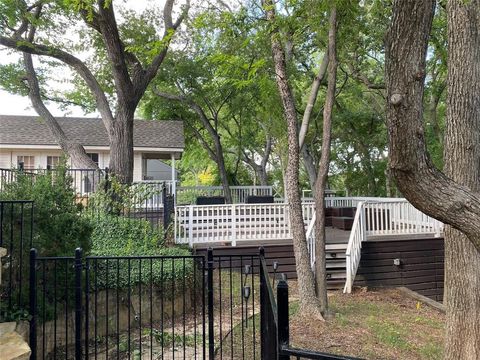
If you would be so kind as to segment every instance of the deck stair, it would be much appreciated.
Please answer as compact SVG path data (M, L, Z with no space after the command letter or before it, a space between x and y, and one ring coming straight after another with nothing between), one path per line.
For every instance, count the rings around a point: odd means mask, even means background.
M288 279L296 279L295 261L293 247L292 243L286 244L268 244L263 244L268 269L269 273L273 274L274 270L273 266L274 262L278 262L277 274L285 274ZM327 284L329 289L339 289L344 286L346 277L346 266L345 251L347 246L346 242L341 244L327 244L326 248L327 268ZM231 255L257 255L260 247L252 244L247 246L218 246L214 247L214 256ZM207 247L195 247L195 253L199 255L204 255L207 251Z

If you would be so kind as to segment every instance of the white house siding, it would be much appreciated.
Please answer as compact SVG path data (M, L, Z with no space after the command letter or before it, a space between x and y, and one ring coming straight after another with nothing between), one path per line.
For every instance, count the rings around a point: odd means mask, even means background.
M142 153L140 152L135 152L134 155L134 164L133 177L133 181L139 181L143 180L142 175Z
M59 150L43 150L21 149L8 149L0 148L0 167L9 169L13 167L17 167L18 160L17 159L18 156L34 156L34 164L35 168L46 168L47 162L47 156L61 156L62 152Z
M11 167L11 153L8 151L0 149L0 168L7 168L7 169Z
M4 168L9 169L13 167L17 167L17 156L34 156L34 160L35 168L40 168L45 169L47 166L47 156L60 156L64 153L60 150L26 149L16 149L0 148L0 168ZM134 152L134 181L142 181L142 152ZM86 149L88 153L99 153L99 167L103 169L109 166L109 161L110 159L109 152L102 150ZM71 168L79 168L69 161L68 164Z

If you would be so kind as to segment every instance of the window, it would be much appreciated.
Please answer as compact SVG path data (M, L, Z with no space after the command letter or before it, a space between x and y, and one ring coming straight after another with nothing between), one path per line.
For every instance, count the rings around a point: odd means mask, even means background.
M47 156L47 169L55 169L58 165L60 161L60 156Z
M21 156L17 156L17 164L20 168L22 163L23 166L23 169L28 170L34 170L35 168L35 157L33 156L29 156L19 155Z
M99 165L99 154L97 153L87 153L87 157L88 156L94 161L97 166Z

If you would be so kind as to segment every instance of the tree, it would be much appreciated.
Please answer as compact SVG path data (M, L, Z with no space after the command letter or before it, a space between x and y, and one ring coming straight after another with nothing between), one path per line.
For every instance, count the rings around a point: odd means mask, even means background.
M423 103L427 50L435 7L435 0L416 1L412 0L394 1L392 21L387 34L386 49L387 118L390 137L390 168L401 191L412 204L425 213L445 223L445 302L447 310L445 359L478 359L480 355L480 282L480 165L478 161L480 152L480 106L479 102L480 82L480 68L478 61L480 54L480 34L477 28L480 17L480 1L450 0L447 5L448 41L447 108L445 139L445 173L439 171L431 162L426 147L423 118Z
M242 7L234 11L212 8L198 14L189 28L189 41L185 47L174 52L155 81L155 87L144 108L148 118L160 111L164 117L177 117L184 121L186 128L203 147L209 158L217 165L217 169L227 202L231 202L229 186L238 182L237 175L244 170L253 170L253 178L258 178L262 185L267 185L267 166L274 143L271 127L279 113L272 104L278 104L278 96L271 96L274 81L270 71L270 64L266 59L268 49L263 31L264 25L251 14L252 8Z
M324 198L326 185L330 162L331 133L332 121L332 113L335 99L336 85L337 61L336 44L337 22L337 10L334 4L330 11L328 43L328 85L323 114L323 131L322 148L315 186L314 196L316 216L315 221L315 260L315 270L317 290L317 295L320 301L322 314L326 312L328 308L326 266L326 258L325 211Z
M318 299L315 294L315 287L314 276L310 266L302 211L301 200L298 184L299 184L299 163L300 151L299 144L298 127L294 96L288 82L287 68L284 50L281 41L281 37L276 20L276 15L275 6L272 0L264 0L263 3L267 19L271 27L271 48L274 64L276 81L282 102L285 120L287 124L288 155L285 179L286 193L288 200L290 215L290 221L294 250L299 289L300 310L303 314L307 314L315 318L323 319Z
M131 182L133 177L133 122L135 111L148 86L156 74L165 57L173 35L181 23L189 7L188 0L184 11L175 22L172 15L175 0L166 0L163 12L164 32L162 36L157 36L154 25L146 15L141 23L133 13L121 13L128 18L124 23L118 23L113 1L74 0L63 3L41 0L30 3L5 1L0 3L2 9L0 31L0 45L25 53L55 60L70 67L79 78L74 82L79 89L88 89L96 108L100 113L110 141L110 169L124 182ZM25 59L30 96L37 111L46 120L61 145L68 140L63 136L60 128L41 101L46 97L35 84L33 63L28 55ZM82 28L83 41L72 46L71 39L60 39L57 34L66 32L65 25L88 27L89 32ZM89 164L86 153L80 149L78 143L61 147L74 158L79 158L83 164ZM75 54L78 49L94 52L94 61L90 63L80 59L81 53ZM87 46L87 39L91 41L92 47Z

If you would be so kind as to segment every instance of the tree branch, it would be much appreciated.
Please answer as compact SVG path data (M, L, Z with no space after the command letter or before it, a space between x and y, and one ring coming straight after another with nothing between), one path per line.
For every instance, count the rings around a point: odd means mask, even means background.
M117 95L119 103L124 103L128 104L134 102L133 94L134 87L128 71L123 43L121 42L117 24L113 7L113 2L105 3L105 0L98 0L99 17L97 23L105 45L107 50L107 54L110 60Z
M55 118L53 116L44 104L41 98L40 89L38 81L33 64L32 55L28 53L23 53L23 56L29 89L29 97L32 103L32 105L41 118L44 119L46 124L52 133L62 150L69 155L73 162L78 166L82 168L89 168L94 169L98 167L89 156L88 157L82 145L71 141L65 134Z
M41 44L26 41L22 41L4 36L0 36L0 45L26 53L54 58L72 67L86 83L89 88L92 92L96 100L96 104L108 133L114 120L108 101L104 92L93 74L83 62L71 54L59 49Z
M143 93L151 81L155 76L160 66L163 62L166 56L171 39L174 33L187 15L190 7L190 0L187 0L182 13L177 20L173 23L172 15L173 7L175 0L166 0L164 7L164 18L165 30L162 38L162 42L165 42L164 46L154 58L149 66L147 66L142 78L135 78L134 81L136 85L136 93Z
M329 60L328 48L324 55L318 72L312 84L310 93L305 110L303 116L302 123L299 132L299 146L300 150L302 149L308 129L309 123L311 116L319 91L320 85L324 78L326 73Z

